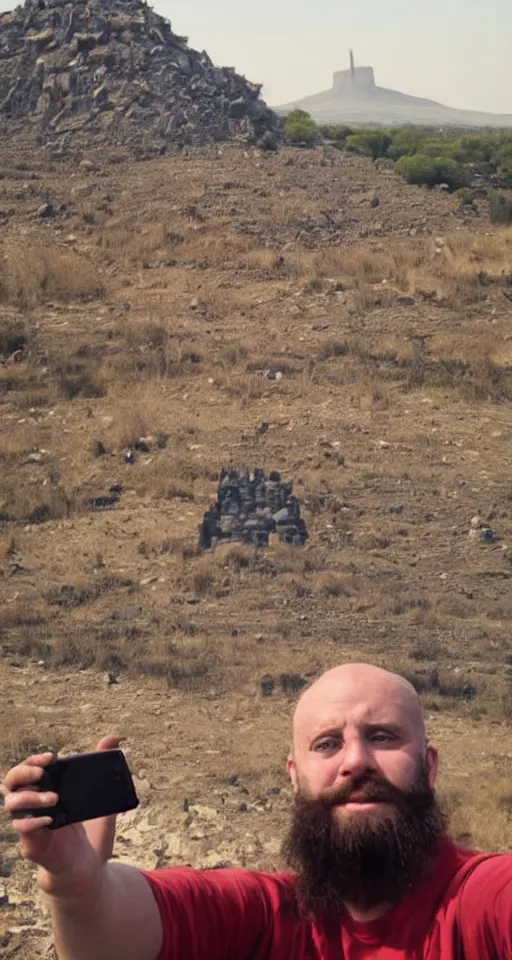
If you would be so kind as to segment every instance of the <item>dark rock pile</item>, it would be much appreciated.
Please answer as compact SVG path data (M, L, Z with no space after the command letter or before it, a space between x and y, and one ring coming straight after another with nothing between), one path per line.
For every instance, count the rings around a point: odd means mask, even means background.
M199 530L199 540L201 549L208 549L225 542L242 542L261 547L269 545L270 534L276 533L280 542L302 546L308 537L305 521L301 518L299 501L293 494L293 484L282 480L278 471L272 471L267 478L262 468L250 471L222 470L217 489L217 501L205 514Z
M174 35L169 22L140 0L30 0L10 13L0 13L0 117L32 122L42 134L42 142L64 146L71 137L114 146L130 146L148 153L163 153L216 141L242 141L272 148L277 145L279 120L260 98L260 85L248 82L231 68L216 68L207 54L190 49L185 38Z

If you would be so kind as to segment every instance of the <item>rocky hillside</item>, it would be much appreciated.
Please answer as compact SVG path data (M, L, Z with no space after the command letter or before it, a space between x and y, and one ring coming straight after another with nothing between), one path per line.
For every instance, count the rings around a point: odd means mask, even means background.
M260 84L252 84L229 68L216 68L206 52L198 53L189 47L186 39L173 33L170 23L139 0L90 0L86 2L66 2L62 0L29 0L13 12L0 14L0 118L32 123L44 141L65 148L71 139L127 146L150 153L172 152L185 146L224 140L259 142L271 147L280 121L260 98Z

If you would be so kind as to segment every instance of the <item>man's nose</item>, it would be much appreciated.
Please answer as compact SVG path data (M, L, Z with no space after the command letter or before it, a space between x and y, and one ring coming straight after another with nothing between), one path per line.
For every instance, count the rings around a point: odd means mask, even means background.
M354 738L345 743L341 755L339 770L339 776L343 778L353 777L358 777L371 770L375 771L375 764L367 743L362 738Z

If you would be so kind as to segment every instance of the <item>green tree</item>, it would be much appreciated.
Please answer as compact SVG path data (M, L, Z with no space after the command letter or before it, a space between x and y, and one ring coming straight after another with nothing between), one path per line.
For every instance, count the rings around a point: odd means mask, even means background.
M287 137L294 144L302 143L311 146L317 141L319 134L319 130L316 123L306 111L300 109L296 109L287 116L284 123L284 130Z
M346 141L347 147L350 151L371 157L375 160L380 157L385 157L392 140L391 134L387 130L379 128L369 128L358 132L347 137Z

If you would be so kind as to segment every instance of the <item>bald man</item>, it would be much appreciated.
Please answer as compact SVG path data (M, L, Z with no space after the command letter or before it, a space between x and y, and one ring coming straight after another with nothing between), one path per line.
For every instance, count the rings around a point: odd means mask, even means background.
M447 837L446 822L435 797L437 751L427 742L419 699L406 680L371 665L351 663L325 673L302 696L294 713L292 751L287 764L296 799L284 851L291 873L267 874L238 870L200 871L181 867L147 872L109 861L113 840L111 820L48 831L49 818L20 818L20 810L53 805L58 797L37 791L37 784L52 755L33 756L9 772L4 783L5 805L20 836L22 853L39 866L38 883L50 909L58 960L371 960L512 960L512 855L477 854L457 848ZM106 737L97 747L106 750L116 742Z

